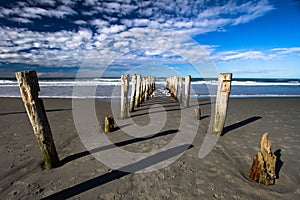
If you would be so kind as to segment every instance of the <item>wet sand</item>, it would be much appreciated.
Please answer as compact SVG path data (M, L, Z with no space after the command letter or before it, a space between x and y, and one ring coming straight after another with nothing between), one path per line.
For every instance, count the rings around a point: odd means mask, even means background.
M67 198L76 199L298 199L300 195L300 153L300 98L252 98L230 99L226 123L223 135L210 153L203 160L198 157L199 150L206 134L211 117L211 106L215 105L208 99L199 99L198 103L201 109L202 115L196 137L188 146L178 146L158 155L133 163L130 167L136 171L158 164L171 157L183 153L181 157L166 167L152 172L140 173L131 173L113 169L103 164L87 151L80 138L74 124L72 99L44 99L45 107L61 163L60 167L49 170L41 169L42 157L21 99L15 98L0 98L0 167L0 199L63 199ZM120 121L118 129L106 135L115 145L124 150L137 153L155 152L165 146L174 139L176 134L186 134L195 122L192 118L188 120L184 127L179 126L181 119L186 116L182 115L179 104L168 98L154 98L146 102L131 115L132 122ZM251 166L253 155L259 151L260 139L265 130L269 132L269 138L272 143L272 150L279 158L276 183L271 186L259 185L248 178L248 172ZM145 127L150 124L149 107L154 117L166 114L166 120L163 127L153 135L147 137L137 138L123 133L134 124ZM99 126L103 126L104 117L113 113L110 102L96 101L96 110ZM192 114L196 104L185 110ZM93 153L106 150L95 147ZM111 146L107 148L118 148ZM114 104L114 108L119 106Z

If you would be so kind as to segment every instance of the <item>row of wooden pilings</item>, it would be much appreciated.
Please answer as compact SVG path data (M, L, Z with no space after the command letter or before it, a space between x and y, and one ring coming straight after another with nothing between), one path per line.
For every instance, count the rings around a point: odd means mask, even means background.
M140 104L144 102L146 100L148 100L151 95L155 90L155 84L156 78L153 76L149 76L143 77L140 75L133 74L131 80L131 95L129 108L129 112L134 112L135 108L136 107L140 107ZM125 120L128 116L128 102L129 80L129 74L125 74L121 76L121 103L120 118Z
M226 115L227 113L227 109L229 98L231 87L232 73L224 73L218 75L218 85L216 99L213 127L213 134L217 135L221 135L225 124ZM171 95L174 99L180 103L182 102L183 82L183 77L173 76L167 78L166 83L166 89L168 89ZM189 75L185 77L185 91L184 106L185 108L189 107L190 95L190 90L191 76ZM201 111L198 105L194 111L194 119L201 119ZM178 80L179 82L179 96L178 93Z
M191 76L189 75L188 74L185 78L185 93L184 101L183 100L183 77L174 76L166 78L166 88L174 99L180 103L184 103L184 107L186 108L189 107L190 93ZM178 90L178 80L179 82L179 93Z
M39 89L40 91L36 71L25 71L23 72L17 72L16 77L20 88L20 92L29 118L42 153L44 160L45 168L49 169L60 165L60 163L53 139L51 129L46 114L42 99L38 98ZM232 74L219 74L218 90L216 100L216 106L214 120L213 133L217 135L221 135L225 122L227 109L227 105L229 98ZM133 112L135 106L139 107L142 102L146 99L148 99L155 89L155 77L148 76L143 78L139 75L134 74L131 79L132 83L132 90L130 102L130 111ZM127 74L121 77L122 86L121 93L121 112L120 116L122 120L128 117L128 103L129 75ZM178 77L167 78L167 88L173 96L177 99L177 91ZM191 76L185 76L185 107L189 107L190 84L191 80ZM179 80L179 92L180 90L179 99L182 100L182 76Z

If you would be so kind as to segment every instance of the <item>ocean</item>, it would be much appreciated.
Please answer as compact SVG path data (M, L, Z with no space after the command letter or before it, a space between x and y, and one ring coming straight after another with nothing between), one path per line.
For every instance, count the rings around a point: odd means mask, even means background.
M39 78L40 91L39 96L43 98L90 98L103 99L120 98L120 84L121 86L120 78L111 77L109 78L82 78L78 79L70 78ZM300 97L300 79L233 79L232 84L230 97L235 98L258 97ZM192 78L191 83L191 97L197 98L212 97L216 96L217 80L211 79ZM0 78L0 97L20 97L20 92L16 80L12 78ZM157 78L156 85L160 95L166 95L165 86L165 78Z

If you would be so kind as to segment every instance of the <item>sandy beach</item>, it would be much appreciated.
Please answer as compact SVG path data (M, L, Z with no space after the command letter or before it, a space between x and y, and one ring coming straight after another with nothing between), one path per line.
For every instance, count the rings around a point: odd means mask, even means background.
M60 167L54 169L46 170L41 167L42 159L41 153L25 110L22 100L18 98L0 98L0 167L0 199L94 199L300 199L300 193L300 132L300 98L242 98L230 99L226 123L223 134L214 148L205 158L199 159L198 154L211 118L211 106L215 105L208 99L198 99L202 114L197 134L190 146L183 151L179 148L173 148L172 154L184 153L181 157L166 167L152 172L142 173L132 173L114 170L103 164L87 151L81 140L75 127L72 111L72 99L44 99L45 107L61 163ZM160 149L172 140L176 134L185 134L185 130L181 130L179 126L180 118L180 105L171 99L154 98L146 102L131 115L131 119L140 126L146 126L151 122L148 114L150 106L161 104L166 111L167 119L164 126L156 135L146 138L135 138L124 133L122 124L116 131L107 134L108 138L120 148L127 151L136 152L150 152ZM276 185L266 186L255 183L248 176L248 172L251 166L253 155L259 151L261 135L268 130L269 138L272 143L272 150L279 158ZM104 117L112 114L111 105L108 101L96 101L95 107L99 123L99 127L103 126ZM196 105L192 104L189 109L191 114ZM160 160L153 162L147 162L146 167Z

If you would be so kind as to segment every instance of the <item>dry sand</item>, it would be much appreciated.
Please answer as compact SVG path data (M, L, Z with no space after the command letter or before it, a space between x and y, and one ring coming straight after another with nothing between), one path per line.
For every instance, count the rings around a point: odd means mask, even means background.
M63 199L67 198L76 199L300 199L300 153L300 103L299 98L260 98L230 99L227 119L223 135L214 148L205 158L199 159L198 153L209 124L212 104L208 99L200 99L199 102L203 117L200 122L198 133L192 145L181 157L167 167L153 172L145 173L129 173L111 169L96 159L86 150L79 137L75 127L72 112L72 101L68 99L45 99L44 102L48 117L59 156L62 162L62 166L47 171L41 168L42 157L21 99L11 98L0 98L0 155L0 164L1 168L0 177L0 199ZM186 130L177 130L181 115L179 105L170 99L159 99L155 98L147 102L131 115L134 122L142 126L148 125L149 121L148 112L149 106L155 103L162 103L168 115L166 125L158 134L149 138L136 139L123 133L122 128L106 135L123 150L138 152L145 152L157 150L171 141L175 134L184 134ZM255 183L248 178L248 172L251 166L253 155L258 152L260 139L265 130L270 133L269 139L272 143L272 149L280 159L278 171L279 178L274 186L266 186ZM96 101L96 108L100 126L102 126L103 118L111 113L110 102ZM181 152L181 148L173 149L174 155ZM193 112L195 104L189 110Z

